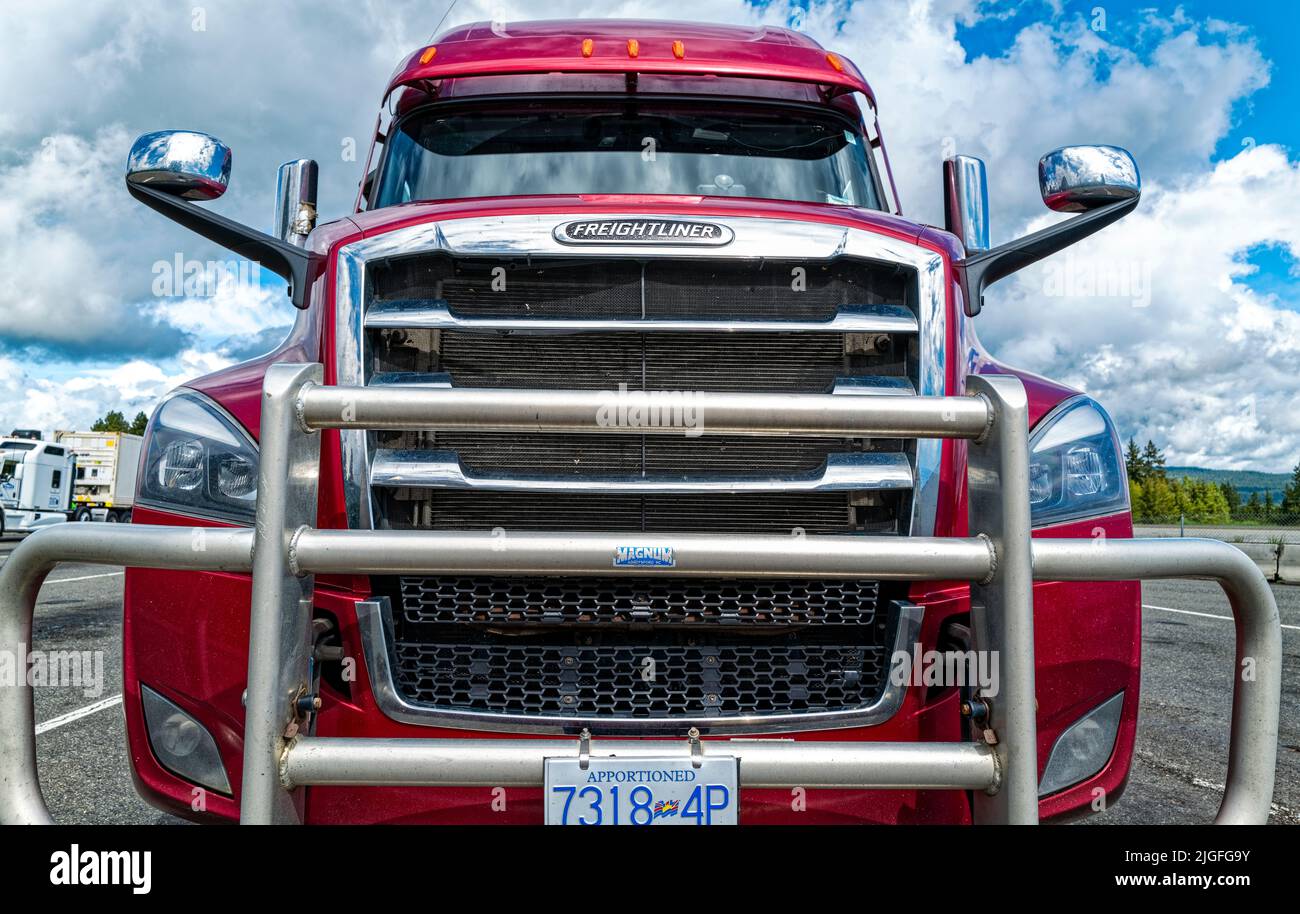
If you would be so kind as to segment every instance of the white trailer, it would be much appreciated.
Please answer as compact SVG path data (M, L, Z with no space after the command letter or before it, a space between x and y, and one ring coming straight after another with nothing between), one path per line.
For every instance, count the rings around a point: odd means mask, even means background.
M70 518L72 510L72 493L77 457L66 445L29 439L6 438L0 441L0 532L23 533L66 521Z
M57 431L54 439L76 455L76 476L72 498L71 519L78 521L101 520L111 522L129 522L133 504L142 437L126 433Z

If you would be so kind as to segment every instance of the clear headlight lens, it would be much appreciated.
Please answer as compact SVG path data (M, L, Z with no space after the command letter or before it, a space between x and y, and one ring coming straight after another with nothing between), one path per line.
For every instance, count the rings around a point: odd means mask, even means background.
M1035 429L1030 439L1030 498L1032 523L1041 526L1125 511L1129 505L1127 482L1118 439L1110 419L1098 404L1088 397L1077 397L1060 406Z
M233 418L211 400L195 391L181 390L168 397L160 406L150 426L140 498L141 502L167 511L245 523L254 521L258 468L257 446Z

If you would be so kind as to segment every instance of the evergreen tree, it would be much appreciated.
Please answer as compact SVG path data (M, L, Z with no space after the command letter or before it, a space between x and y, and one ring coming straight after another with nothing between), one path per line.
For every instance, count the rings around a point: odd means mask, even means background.
M1149 476L1157 476L1165 479L1165 457L1158 447L1149 439L1142 453L1142 461L1145 473Z
M1280 507L1281 514L1291 519L1300 518L1300 462L1294 467L1292 479L1285 487Z
M1144 466L1141 452L1138 447L1135 440L1131 437L1128 442L1125 457L1125 463L1128 476L1132 481L1140 484L1145 478Z
M135 435L143 435L146 429L148 421L148 416L141 410L131 423L129 429L129 433Z
M1230 516L1235 516L1239 514L1241 506L1241 497L1239 491L1230 483L1224 482L1219 484L1219 488L1223 497L1227 504Z
M92 426L91 430L97 432L128 432L130 427L126 421L122 412L115 410L109 412L102 418L95 421Z

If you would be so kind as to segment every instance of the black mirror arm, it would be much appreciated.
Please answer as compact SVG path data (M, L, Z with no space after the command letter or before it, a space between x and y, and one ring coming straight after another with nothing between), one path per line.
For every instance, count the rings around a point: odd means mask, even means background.
M127 181L128 192L140 202L199 235L216 243L240 256L254 261L288 281L290 298L298 309L306 308L306 291L317 274L322 258L302 248L224 217L186 200L143 185L134 184Z
M1138 204L1140 197L1136 196L1088 212L1000 246L967 258L955 264L965 301L965 311L968 316L974 316L982 310L984 292L987 287L1013 273L1082 240L1131 212Z

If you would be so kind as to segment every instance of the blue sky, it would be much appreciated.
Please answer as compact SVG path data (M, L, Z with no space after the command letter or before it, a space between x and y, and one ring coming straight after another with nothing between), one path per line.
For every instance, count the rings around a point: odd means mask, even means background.
M940 162L955 151L987 161L995 243L1054 221L1038 198L1035 169L1040 154L1066 143L1106 142L1131 148L1143 169L1144 195L1139 212L1067 252L994 287L977 326L982 340L1005 362L1062 380L1095 396L1112 412L1123 434L1157 440L1175 464L1286 471L1300 459L1300 351L1300 225L1293 200L1300 199L1300 74L1293 4L1220 0L984 3L976 0L665 0L460 0L445 24L559 17L676 18L736 24L793 24L859 64L874 86L906 214L920 222L941 223ZM174 261L226 261L230 256L134 203L122 189L121 167L133 137L166 126L211 132L235 148L232 188L212 209L249 224L270 228L276 166L293 157L320 161L322 218L345 216L353 199L382 86L398 60L427 41L445 5L427 0L209 0L199 5L156 0L50 0L17 13L14 4L0 6L0 427L81 428L108 409L149 410L168 389L271 344L293 317L278 279L221 286L198 295L156 289L159 268Z

